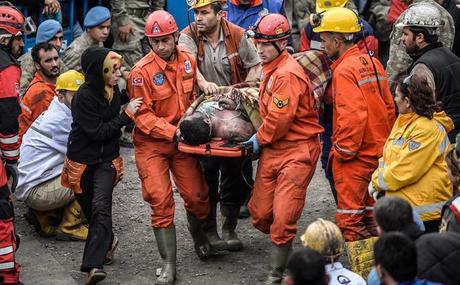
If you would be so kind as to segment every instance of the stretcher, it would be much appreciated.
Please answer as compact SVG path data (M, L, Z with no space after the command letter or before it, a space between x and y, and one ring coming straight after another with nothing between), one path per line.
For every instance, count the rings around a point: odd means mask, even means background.
M235 143L226 141L220 138L212 138L210 142L203 144L195 146L191 146L184 143L180 142L178 146L179 151L186 153L208 156L233 157L237 157L248 156L252 155L252 146L242 143Z

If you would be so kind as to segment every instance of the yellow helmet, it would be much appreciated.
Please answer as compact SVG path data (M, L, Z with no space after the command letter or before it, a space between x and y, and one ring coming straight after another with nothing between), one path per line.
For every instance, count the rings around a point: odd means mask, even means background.
M84 82L85 82L84 75L74 70L70 70L62 74L57 78L55 90L57 90L77 91Z
M329 221L319 218L308 226L305 232L301 237L302 242L304 246L312 249L317 251L324 256L330 258L334 258L339 256L343 253L345 244L344 239L340 230L335 224Z
M316 13L320 13L331 8L336 7L344 7L348 1L349 0L317 0L316 3Z
M186 0L187 4L193 9L199 8L215 3L225 4L226 2L226 0Z
M320 14L320 18L317 23L313 29L313 31L317 33L324 32L347 33L355 33L361 31L361 26L359 22L359 19L356 13L348 8L336 7L337 8L332 8Z

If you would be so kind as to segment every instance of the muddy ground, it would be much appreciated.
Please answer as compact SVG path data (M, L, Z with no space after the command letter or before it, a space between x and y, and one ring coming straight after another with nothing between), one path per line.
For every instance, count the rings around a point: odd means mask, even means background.
M142 199L139 180L134 162L133 149L122 148L125 165L125 172L123 180L115 189L113 203L113 221L115 234L119 237L120 245L113 265L104 267L109 277L99 284L154 284L155 276L155 269L160 266L160 260L150 223L150 208ZM241 252L223 252L204 262L198 259L193 249L192 241L186 227L185 209L179 195L175 192L176 208L175 222L177 230L178 251L177 262L177 284L261 284L265 276L269 256L270 240L268 236L263 234L252 227L250 219L239 220L238 233L245 246ZM21 269L24 273L22 280L25 284L48 284L45 276L52 276L52 272L47 272L46 264L42 264L39 270L33 274L26 274L30 267L41 261L40 256L43 252L52 256L52 263L59 263L67 281L54 280L54 284L84 284L85 274L79 271L84 242L63 242L57 241L52 238L40 238L22 216L26 210L23 204L18 202L16 206L16 215L17 231L25 242L34 241L33 246L25 247L27 251L21 253L25 266ZM333 220L335 205L322 169L318 164L316 173L308 189L307 198L302 217L298 224L299 233L294 243L294 248L300 248L300 235L309 223L319 217Z

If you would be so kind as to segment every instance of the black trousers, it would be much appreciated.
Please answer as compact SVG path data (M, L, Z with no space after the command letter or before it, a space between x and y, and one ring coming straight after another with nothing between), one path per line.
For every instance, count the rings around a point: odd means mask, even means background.
M116 170L111 161L101 163L94 165L89 165L83 174L80 182L82 193L75 196L80 205L89 223L89 231L84 250L83 259L80 271L87 272L92 268L103 268L105 257L107 252L110 248L113 240L112 223L112 195L115 184Z
M209 188L209 195L211 203L216 203L220 201L221 206L235 206L240 207L245 201L253 184L252 173L252 164L251 159L243 157L234 158L218 157L202 157L200 161L205 178Z

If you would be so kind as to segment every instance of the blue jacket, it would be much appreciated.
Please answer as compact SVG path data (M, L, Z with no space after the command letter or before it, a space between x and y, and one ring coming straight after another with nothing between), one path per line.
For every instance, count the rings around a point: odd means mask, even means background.
M227 2L228 6L225 11L227 12L227 19L231 22L241 27L246 30L248 30L250 26L254 25L260 16L260 13L265 9L269 13L277 13L285 15L282 0L263 0L263 3L259 5L251 7L245 9L240 5L235 5L229 0Z

